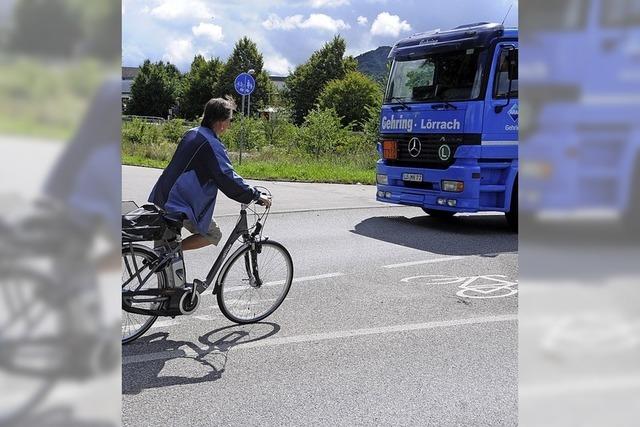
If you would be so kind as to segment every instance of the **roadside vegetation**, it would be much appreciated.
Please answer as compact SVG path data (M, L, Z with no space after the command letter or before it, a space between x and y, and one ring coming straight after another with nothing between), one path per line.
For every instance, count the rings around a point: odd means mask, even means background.
M255 179L312 182L357 183L374 184L376 155L375 134L377 121L371 120L365 122L363 131L354 131L351 126L342 126L341 119L334 110L318 108L309 113L301 126L297 126L284 117L270 120L238 117L222 139L237 170L242 176ZM160 124L147 123L139 119L123 123L122 136L123 164L162 168L168 164L183 133L197 124L180 119L173 119Z
M357 63L353 57L345 56L346 42L340 37L335 37L294 70L286 80L284 90L276 89L263 69L263 59L254 42L247 38L240 39L226 64L218 58L206 59L199 55L194 58L189 72L182 76L173 64L145 61L132 86L132 96L124 113L134 117L122 123L122 156L124 164L164 168L171 158L180 139L186 130L198 125L204 104L209 98L233 95L240 109L241 102L233 88L233 77L249 69L255 69L257 86L251 98L251 110L246 118L237 112L232 125L222 138L237 171L247 178L271 180L374 184L375 170L378 114L382 99L382 84L357 71ZM168 119L161 123L148 123L134 116L158 116ZM166 117L171 109L173 118Z

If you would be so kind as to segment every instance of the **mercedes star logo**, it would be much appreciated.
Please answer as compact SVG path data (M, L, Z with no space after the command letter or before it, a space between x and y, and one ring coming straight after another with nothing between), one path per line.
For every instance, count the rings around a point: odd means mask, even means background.
M421 151L421 143L420 141L416 136L409 141L408 150L410 155L415 158L415 157L420 156L419 155Z

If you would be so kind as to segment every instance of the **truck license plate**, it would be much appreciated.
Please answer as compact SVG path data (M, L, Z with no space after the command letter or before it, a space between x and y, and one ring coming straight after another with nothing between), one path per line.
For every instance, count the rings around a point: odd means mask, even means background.
M423 181L423 177L421 174L409 173L403 173L402 177L404 181L421 182Z

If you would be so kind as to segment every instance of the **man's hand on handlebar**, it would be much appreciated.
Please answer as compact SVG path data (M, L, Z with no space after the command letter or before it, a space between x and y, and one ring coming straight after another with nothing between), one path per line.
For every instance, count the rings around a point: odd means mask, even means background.
M259 198L256 202L259 205L267 207L265 208L270 208L272 203L271 198L271 197L264 194L261 194Z

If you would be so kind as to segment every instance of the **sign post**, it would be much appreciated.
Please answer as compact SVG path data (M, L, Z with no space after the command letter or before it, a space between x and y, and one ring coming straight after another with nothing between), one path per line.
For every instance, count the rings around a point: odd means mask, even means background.
M240 73L235 79L234 83L234 87L236 91L242 98L242 113L245 117L250 114L250 97L251 93L255 90L255 80L251 74L247 73ZM239 165L242 161L242 151L245 135L244 122L243 127L241 132L241 136L239 146ZM245 96L249 97L248 98L247 105L247 110L245 113Z

